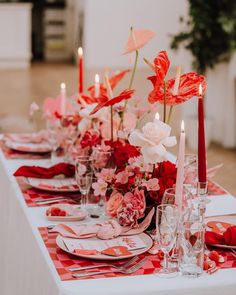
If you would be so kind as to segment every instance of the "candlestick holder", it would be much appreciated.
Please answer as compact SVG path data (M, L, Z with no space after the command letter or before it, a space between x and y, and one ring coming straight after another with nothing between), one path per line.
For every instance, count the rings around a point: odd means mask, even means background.
M206 204L208 203L207 199L208 193L208 183L206 182L198 182L197 185L197 189L198 207L198 214L200 222L204 223L205 214L206 208Z

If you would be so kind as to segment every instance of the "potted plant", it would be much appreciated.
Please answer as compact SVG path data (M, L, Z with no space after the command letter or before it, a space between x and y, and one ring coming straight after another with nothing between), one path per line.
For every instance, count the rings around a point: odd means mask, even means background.
M186 29L172 37L171 45L172 49L178 49L180 45L183 45L186 49L190 51L193 57L193 68L202 74L206 75L208 84L207 99L205 102L207 115L213 116L213 120L206 120L206 140L209 144L210 139L209 130L209 122L214 123L214 130L218 130L222 128L220 120L214 120L214 115L217 119L217 114L214 114L212 108L213 103L218 105L218 110L222 104L222 100L226 93L222 87L224 84L226 89L229 83L227 75L225 74L228 70L228 63L236 47L236 2L231 0L216 0L212 1L198 0L188 0L189 4L189 14L187 18L188 19L180 18L180 22L186 25ZM192 142L188 142L193 149L196 144L197 140L191 137ZM196 118L193 124L197 128ZM191 126L192 122L189 122L187 126ZM192 129L191 135L195 133ZM230 87L234 87L233 83Z

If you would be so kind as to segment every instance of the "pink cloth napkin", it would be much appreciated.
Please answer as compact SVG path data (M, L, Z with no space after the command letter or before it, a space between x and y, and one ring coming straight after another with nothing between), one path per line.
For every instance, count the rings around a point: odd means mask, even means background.
M56 225L53 230L58 233L65 237L74 238L81 238L79 239L86 238L97 237L97 238L106 240L107 239L111 239L121 235L132 235L139 234L143 232L147 229L151 222L155 210L153 207L152 209L140 225L134 229L120 226L116 220L114 219L109 220L103 223L95 224L90 224L74 226L71 226L63 224Z

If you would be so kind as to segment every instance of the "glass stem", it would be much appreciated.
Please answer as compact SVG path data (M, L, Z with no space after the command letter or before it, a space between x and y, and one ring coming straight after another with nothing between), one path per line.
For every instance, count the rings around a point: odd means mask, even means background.
M168 269L168 253L163 251L164 252L163 263L163 269L166 270Z

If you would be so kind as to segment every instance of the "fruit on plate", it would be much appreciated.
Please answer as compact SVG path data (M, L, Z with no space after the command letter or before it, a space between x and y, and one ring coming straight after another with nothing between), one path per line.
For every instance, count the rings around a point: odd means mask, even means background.
M68 216L68 212L67 214L66 210L60 208L56 206L51 206L51 207L47 209L46 214L48 216Z

